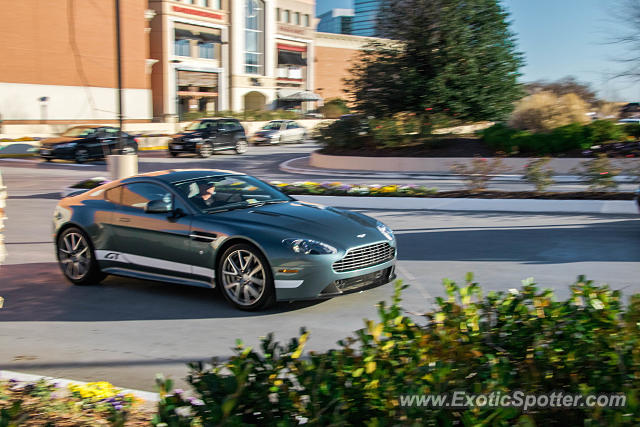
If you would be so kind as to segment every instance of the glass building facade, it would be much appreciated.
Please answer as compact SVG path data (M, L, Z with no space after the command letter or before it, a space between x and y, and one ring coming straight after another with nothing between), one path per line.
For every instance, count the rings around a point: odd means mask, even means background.
M380 6L381 0L355 0L354 9L355 12L352 24L352 35L375 37L379 35L377 28L377 16Z
M318 16L319 20L317 27L317 31L320 32L342 34L352 34L352 24L354 13L353 9L334 9Z

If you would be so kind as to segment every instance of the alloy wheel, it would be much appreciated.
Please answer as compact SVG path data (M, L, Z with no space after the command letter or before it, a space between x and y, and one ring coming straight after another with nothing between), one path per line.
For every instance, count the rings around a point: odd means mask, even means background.
M80 280L84 278L90 270L91 262L91 252L87 241L81 234L74 232L70 232L63 237L61 244L58 248L59 259L65 273L71 280Z
M205 158L206 158L210 157L213 153L213 148L210 143L203 143L199 149L199 153L200 157Z
M243 140L240 140L236 142L235 152L236 150L237 154L242 154L246 152L247 150L247 142Z
M228 254L222 265L222 282L223 290L232 301L241 306L250 306L256 303L263 295L265 291L267 282L266 278L265 268L259 258L249 251L240 249Z

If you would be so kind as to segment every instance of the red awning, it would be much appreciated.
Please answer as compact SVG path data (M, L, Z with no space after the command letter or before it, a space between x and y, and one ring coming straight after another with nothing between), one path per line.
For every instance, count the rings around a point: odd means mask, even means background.
M277 45L277 49L298 52L306 52L308 47L304 46L296 46L279 43Z

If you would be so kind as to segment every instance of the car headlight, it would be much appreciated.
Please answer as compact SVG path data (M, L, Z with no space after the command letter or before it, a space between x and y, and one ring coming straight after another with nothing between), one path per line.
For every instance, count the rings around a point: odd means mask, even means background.
M389 240L393 240L394 236L393 232L389 227L382 223L378 223L376 228L381 232L381 234Z
M286 239L282 241L286 247L290 248L293 252L306 255L311 254L317 255L318 254L330 254L337 253L337 249L325 243L309 239Z

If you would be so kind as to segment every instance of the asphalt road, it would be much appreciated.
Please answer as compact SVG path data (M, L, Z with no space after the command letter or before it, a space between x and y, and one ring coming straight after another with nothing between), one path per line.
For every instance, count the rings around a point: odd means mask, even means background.
M316 144L310 141L303 144L296 144L276 146L251 146L245 155L237 155L233 152L221 152L207 159L202 159L193 155L182 155L177 158L170 157L163 151L140 152L139 171L144 172L174 168L210 168L234 170L255 175L267 180L279 180L288 182L305 181L323 182L328 181L337 181L354 184L415 184L443 190L454 190L464 188L465 184L462 179L449 178L445 179L417 177L406 177L388 178L364 174L360 175L349 174L344 176L338 176L330 174L320 175L309 175L283 172L279 167L283 162L307 156L312 151L320 147ZM72 162L58 161L47 163L35 157L25 159L0 159L0 168L4 166L19 166L26 169L59 171L63 170L83 172L81 176L108 176L106 161L99 161L78 165ZM488 189L514 191L532 190L533 186L524 182L514 181L494 181L489 183ZM586 185L573 183L559 183L549 188L554 191L578 191L586 189ZM637 184L620 184L619 191L635 191Z
M96 175L96 166L33 165L17 162L3 162L0 166L8 190L6 242L9 257L0 269L0 295L5 298L4 308L0 309L0 369L4 369L84 380L104 379L120 386L153 390L154 374L161 372L178 379L186 375L185 362L231 355L236 338L254 346L261 337L272 331L282 341L294 336L303 325L311 331L308 349L327 349L363 325L363 318L376 318L376 302L388 299L392 292L390 285L322 302L282 303L267 312L249 313L232 310L214 290L111 277L97 287L74 287L64 280L56 264L51 239L51 212L61 188L78 180ZM474 212L442 212L366 209L362 211L389 224L396 233L399 245L399 277L411 286L404 292L404 306L413 313L423 312L432 306L435 297L443 294L441 279L447 277L461 282L467 271L474 272L477 281L487 290L505 290L518 287L522 279L533 276L541 286L555 289L560 297L567 296L567 287L580 273L599 283L607 283L627 294L640 292L640 220L633 216L510 214ZM305 147L269 147L273 152L264 156L215 156L212 160L180 159L176 162L189 168L203 162L215 167L238 169L271 179L286 179L276 165L288 157L304 153ZM142 170L160 169L171 165L169 159L142 161Z

